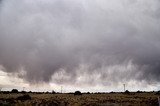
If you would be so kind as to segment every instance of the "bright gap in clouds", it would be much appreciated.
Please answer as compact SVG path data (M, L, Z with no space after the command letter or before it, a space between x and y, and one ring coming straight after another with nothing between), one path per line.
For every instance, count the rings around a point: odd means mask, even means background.
M108 0L1 0L0 3L0 66L1 73L5 74L1 76L2 81L1 83L4 88L18 87L19 90L24 86L29 90L35 90L36 86L42 86L39 90L50 90L54 89L59 90L61 86L65 86L65 92L77 89L84 91L122 91L124 82L128 89L133 91L140 90L159 90L160 70L160 23L160 0L114 0L110 1ZM23 85L16 84L20 82Z

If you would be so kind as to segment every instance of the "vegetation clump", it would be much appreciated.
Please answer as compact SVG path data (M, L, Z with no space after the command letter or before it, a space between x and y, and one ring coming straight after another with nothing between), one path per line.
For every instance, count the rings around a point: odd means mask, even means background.
M52 94L55 94L56 93L53 89L52 92Z
M138 90L137 93L141 93L143 92Z
M126 94L130 94L130 93L127 89L125 92Z
M11 93L18 93L18 90L16 89L12 89Z
M83 94L79 91L75 91L74 95L81 95Z

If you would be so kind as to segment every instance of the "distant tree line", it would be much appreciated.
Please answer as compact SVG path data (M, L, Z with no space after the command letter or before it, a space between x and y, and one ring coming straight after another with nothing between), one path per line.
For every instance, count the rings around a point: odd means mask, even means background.
M70 92L66 94L70 94L79 95L86 94L98 94L113 93L118 93L131 94L131 95L137 93L149 93L149 92L143 91L137 90L139 91L133 92L129 92L131 91L127 90L124 92L112 92L114 91L108 92L93 92L95 93L91 92L92 93L88 92L85 92L81 93L80 91ZM13 93L18 93L27 94L25 93L29 94L27 93L40 94L62 94L59 92L55 92L53 89L50 93L49 91L45 92L39 92L25 91L18 91L17 89L13 89L10 91L0 91L0 93L6 94ZM151 92L150 93L154 93L158 95L160 95L160 90L158 91L149 91Z

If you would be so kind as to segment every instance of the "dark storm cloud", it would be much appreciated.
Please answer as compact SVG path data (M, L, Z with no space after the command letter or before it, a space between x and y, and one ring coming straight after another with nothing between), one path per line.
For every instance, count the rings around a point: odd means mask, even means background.
M158 81L160 80L160 32L159 30L160 26L160 21L159 16L160 2L157 0L148 1L144 0L117 0L109 1L103 0L99 1L97 0L93 1L79 0L37 0L6 0L2 2L0 12L0 63L3 67L3 71L10 73L18 72L22 70L25 72L25 75L20 76L30 82L36 82L43 81L47 82L51 80L51 76L54 75L62 70L66 70L64 76L68 76L67 79L62 79L62 82L75 82L80 75L76 73L86 73L90 78L94 82L105 79L111 82L135 80ZM100 75L99 79L93 80L93 74L98 74ZM82 66L85 66L84 70L82 70ZM101 83L106 84L106 81ZM88 78L89 83L91 82Z

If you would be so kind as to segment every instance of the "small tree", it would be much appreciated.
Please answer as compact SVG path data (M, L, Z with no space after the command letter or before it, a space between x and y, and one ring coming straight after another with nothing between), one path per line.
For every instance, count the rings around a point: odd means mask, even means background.
M52 92L52 94L55 94L56 93L53 89Z
M87 94L90 94L90 92L87 92Z
M18 93L18 90L16 89L12 89L11 93Z
M75 91L74 95L81 95L83 94L79 91Z
M124 92L127 94L131 93L127 90Z

